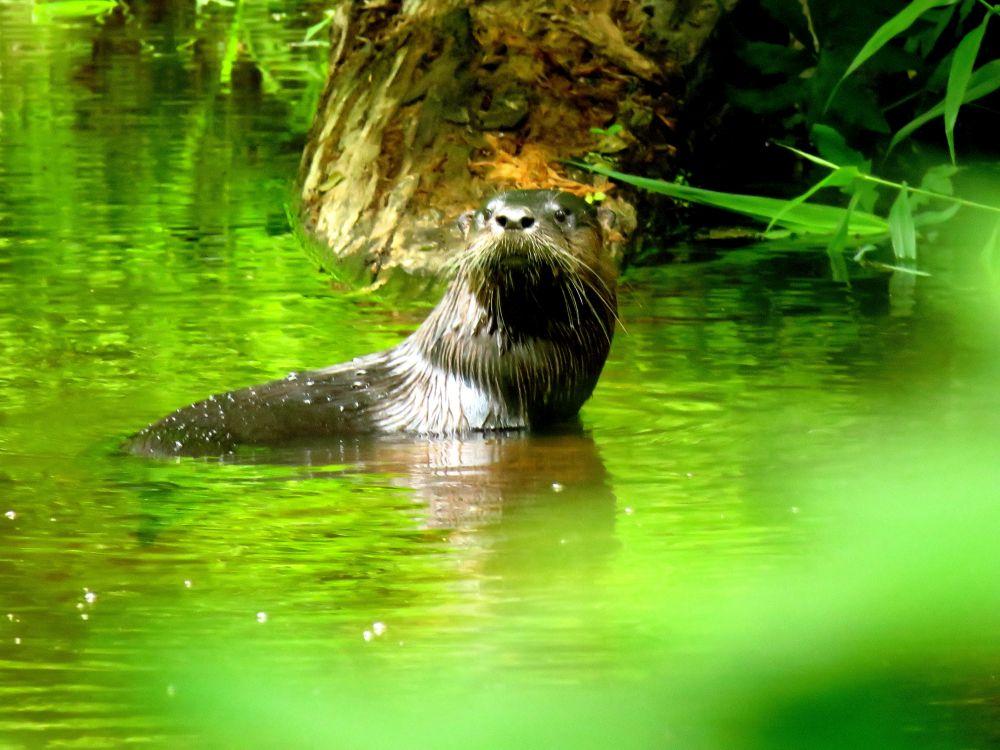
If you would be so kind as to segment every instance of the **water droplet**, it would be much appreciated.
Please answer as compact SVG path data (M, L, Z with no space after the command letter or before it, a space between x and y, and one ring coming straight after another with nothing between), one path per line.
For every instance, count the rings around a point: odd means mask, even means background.
M370 642L372 640L373 636L373 632L367 629L363 631L363 638L366 642Z
M15 645L21 645L22 641L23 640L19 637L15 637L14 640Z
M551 487L554 492L562 492L565 486L557 482L553 482Z
M16 512L13 510L9 510L4 513L5 517L13 521L16 517Z
M89 620L89 614L87 613L82 613L81 615L81 619L85 621Z
M184 587L190 589L193 585L191 579L187 579L183 581L183 583Z
M268 620L268 616L266 612L261 611L256 613L256 619L258 623L266 623Z
M94 592L87 590L84 596L85 601L89 604L93 604L96 600L97 596Z
M381 636L386 632L387 628L385 624L380 621L375 621L372 626L372 632L377 636Z

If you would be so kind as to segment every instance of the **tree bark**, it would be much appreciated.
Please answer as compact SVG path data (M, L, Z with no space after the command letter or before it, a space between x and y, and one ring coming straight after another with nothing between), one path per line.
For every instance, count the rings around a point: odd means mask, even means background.
M609 191L611 187L565 164L593 152L611 154L625 167L655 164L661 173L669 170L678 95L683 95L683 69L697 57L718 20L738 0L598 0L586 3L514 0L462 4L453 0L410 0L403 2L343 2L334 7L328 80L303 157L300 175L301 210L306 227L319 242L321 263L328 268L348 260L361 264L372 281L392 267L417 272L436 272L456 240L451 219L498 190L511 187L556 187L580 194ZM627 200L611 196L623 228L615 248L619 252L636 222Z

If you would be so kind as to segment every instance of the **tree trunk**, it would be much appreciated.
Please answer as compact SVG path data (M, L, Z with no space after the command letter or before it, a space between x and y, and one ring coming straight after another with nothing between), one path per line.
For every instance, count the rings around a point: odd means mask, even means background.
M683 93L681 72L699 53L720 16L738 0L601 0L585 3L513 0L467 4L446 0L410 0L403 2L342 2L334 8L329 76L303 158L300 175L302 212L307 228L321 244L320 260L326 267L351 259L362 264L372 280L393 266L420 273L437 271L455 240L451 219L501 188L555 187L581 194L609 191L609 186L564 163L593 153L613 154L624 167L655 164L665 172L671 159L676 96ZM617 250L636 222L626 201L612 196L623 227Z

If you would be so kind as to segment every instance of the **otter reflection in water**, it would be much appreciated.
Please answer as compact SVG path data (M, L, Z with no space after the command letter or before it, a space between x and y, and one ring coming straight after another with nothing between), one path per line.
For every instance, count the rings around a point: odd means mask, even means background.
M454 259L455 276L444 296L416 332L391 349L320 370L292 374L284 379L215 396L179 410L132 437L128 449L143 454L221 454L241 445L281 445L291 441L328 436L374 433L449 434L542 427L573 418L592 392L609 351L616 318L615 269L603 242L612 215L570 194L553 191L512 191L500 195L460 219L466 246Z
M437 541L445 541L457 553L462 575L495 592L528 586L559 587L576 580L582 585L596 581L619 545L616 535L616 502L611 479L592 437L575 425L558 432L496 432L413 440L404 436L376 435L324 439L297 446L238 450L224 460L229 464L267 464L268 471L230 471L222 481L237 481L250 500L243 503L192 503L200 491L198 484L166 482L155 469L147 482L136 482L136 472L148 469L126 461L116 463L129 487L138 490L141 521L137 533L143 544L193 545L192 558L199 559L206 536L188 537L194 514L200 527L219 531L228 540L231 528L258 541L273 540L273 555L297 559L306 543L323 581L336 582L329 595L349 610L352 601L378 602L380 607L409 606L413 592L398 580L402 557L435 554ZM405 544L398 535L403 528L433 529ZM357 533L359 508L367 529L378 523L382 533ZM218 477L207 471L199 480L217 486ZM297 524L308 516L308 532ZM470 606L481 604L479 596L470 598ZM299 541L289 548L288 533ZM386 544L387 535L400 543ZM322 587L322 581L302 584ZM401 492L384 492L385 485ZM352 579L357 586L341 586Z

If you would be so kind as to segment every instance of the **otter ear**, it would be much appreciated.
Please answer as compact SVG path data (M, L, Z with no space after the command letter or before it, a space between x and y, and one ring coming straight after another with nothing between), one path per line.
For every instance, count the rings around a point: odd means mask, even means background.
M618 218L614 211L611 209L602 205L598 207L597 212L598 221L605 232L609 232L617 226L618 222Z
M475 211L471 210L465 212L459 216L456 222L464 238L468 238L469 232L473 223L475 215Z

